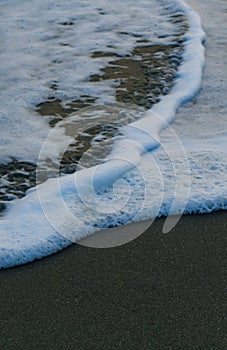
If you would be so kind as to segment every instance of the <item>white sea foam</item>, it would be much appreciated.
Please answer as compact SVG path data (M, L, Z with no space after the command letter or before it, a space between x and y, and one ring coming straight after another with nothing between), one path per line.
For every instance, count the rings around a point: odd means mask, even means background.
M96 51L115 52L120 55L129 54L137 44L138 35L152 44L167 44L172 42L177 28L162 15L163 8L157 0L152 0L152 6L150 0L142 0L139 4L133 0L123 1L107 1L103 0L93 1L63 0L57 3L53 1L40 0L6 1L1 1L0 24L1 45L0 52L0 87L1 91L0 100L0 114L1 118L0 139L0 162L7 162L11 156L18 159L36 162L40 149L50 130L47 118L41 118L39 114L34 111L36 105L47 100L49 96L66 101L79 98L83 95L90 95L95 98L98 104L115 103L114 90L107 81L96 83L90 81L89 76L100 73L100 69L105 67L112 57L102 57L92 58L91 54ZM60 150L66 139L65 135L59 134L57 143L50 144L49 154L50 158L57 147ZM169 33L168 38L158 38L164 33ZM53 85L57 86L57 90L49 89ZM121 35L120 32L129 33L129 35Z
M194 12L183 2L175 0L177 7L183 10L188 18L190 27L185 37L185 50L183 63L180 67L175 85L169 95L163 97L142 119L127 126L122 129L123 136L116 140L115 147L108 160L100 166L82 170L74 174L62 177L58 179L52 179L30 191L25 198L13 202L7 213L0 221L1 238L0 259L0 267L6 267L27 262L47 255L61 249L74 241L94 232L98 229L106 227L172 213L177 214L197 212L209 212L214 210L227 208L227 180L226 176L227 160L225 151L226 141L226 134L219 135L218 142L214 142L213 136L202 141L187 135L182 141L183 145L172 128L168 128L160 140L160 133L174 118L177 108L195 95L200 86L204 61L204 49L202 43L204 39L204 35L198 15ZM57 135L59 131L56 127Z

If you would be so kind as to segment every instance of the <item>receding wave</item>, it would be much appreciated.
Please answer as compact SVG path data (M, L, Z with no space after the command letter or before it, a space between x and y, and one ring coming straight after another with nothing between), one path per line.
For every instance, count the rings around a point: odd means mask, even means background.
M193 97L200 87L204 62L204 51L203 42L205 38L198 15L182 1L160 1L163 13L176 19L175 24L184 22L184 32L167 34L170 23L163 20L160 27L162 32L158 34L159 38L150 37L150 29L139 31L127 21L127 31L122 30L120 34L128 38L118 42L124 58L117 57L112 61L113 47L109 47L109 54L103 54L104 50L94 50L97 74L88 74L86 89L82 82L77 88L82 91L84 111L79 109L81 101L76 100L62 105L64 86L57 88L58 82L51 88L57 94L47 102L36 101L36 107L47 120L52 128L40 148L36 181L41 184L27 191L26 196L9 204L0 222L1 237L0 266L7 267L28 262L55 252L87 235L104 228L112 227L164 215L166 219L164 230L169 231L183 213L206 212L218 209L226 209L227 204L224 189L217 191L218 180L226 169L227 161L224 151L212 149L202 153L182 145L180 138L170 125L179 106ZM153 90L145 78L154 76L159 67L155 67L152 73L145 70L146 75L131 76L131 81L125 81L124 70L139 71L139 63L147 57L148 63L147 68L151 62L151 51L141 53L135 41L141 41L143 46L149 46L147 42L167 38L171 51L168 56L175 65L176 73L168 67L165 76L159 75L160 80ZM71 164L70 156L75 157L74 127L79 133L76 146L82 149L73 167L69 168ZM89 83L97 83L97 96L88 97ZM106 114L113 116L106 128L100 130ZM49 116L48 109L52 101L57 112L54 118ZM133 51L139 62L125 62ZM164 141L160 139L160 133L165 127L169 131ZM99 16L105 16L104 2L100 1ZM111 92L115 87L117 100L108 101ZM73 19L61 22L63 26L72 27ZM149 2L143 1L144 14L149 10ZM158 60L164 53L165 49L154 52ZM26 165L21 165L20 174L26 176ZM110 25L108 20L98 30L105 33L105 26ZM117 71L119 81L108 78ZM142 86L143 93L137 93L136 86ZM174 73L166 85L168 72ZM71 82L68 75L62 84ZM177 213L174 220L167 215ZM107 60L104 69L103 59ZM159 88L158 92L154 93L155 88ZM149 21L149 16L143 22ZM96 119L98 112L100 120ZM89 122L85 123L87 117Z

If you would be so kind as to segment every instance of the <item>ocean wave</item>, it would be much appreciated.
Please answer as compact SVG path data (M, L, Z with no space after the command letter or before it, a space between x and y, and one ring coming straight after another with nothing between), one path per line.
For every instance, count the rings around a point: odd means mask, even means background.
M218 153L208 139L203 145L206 151L200 150L195 152L189 140L188 146L183 145L177 134L169 124L172 122L179 106L193 97L200 87L204 62L204 48L203 44L205 37L199 17L193 10L182 1L175 0L170 2L164 1L166 10L182 11L188 20L189 28L183 39L184 50L183 61L178 70L177 78L174 85L169 94L165 95L145 113L144 117L121 128L121 133L114 138L114 147L101 164L80 170L70 175L62 176L57 179L50 179L44 183L28 191L27 195L22 199L12 202L7 212L0 221L1 239L0 258L0 267L7 267L28 262L55 252L87 235L101 229L152 218L163 215L167 216L164 231L168 232L176 223L183 213L202 212L207 212L219 209L226 209L225 182L221 191L217 191L216 185L220 184L220 175L226 171L227 161L224 151ZM61 129L55 127L43 144L40 154L41 162L53 140L61 139L60 135ZM166 127L168 131L164 140L160 138L160 133ZM71 141L66 139L64 147L67 148ZM174 219L170 218L169 214L176 214ZM80 162L83 168L83 158Z

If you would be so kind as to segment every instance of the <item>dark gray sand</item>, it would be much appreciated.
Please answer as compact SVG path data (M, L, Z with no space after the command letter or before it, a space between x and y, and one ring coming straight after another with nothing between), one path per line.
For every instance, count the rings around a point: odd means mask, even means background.
M226 323L224 322L226 303L223 298L226 287L226 246L227 212L219 212L210 215L182 217L175 229L166 235L162 233L163 220L158 220L141 236L127 245L109 249L95 249L74 245L55 255L27 265L0 271L1 305L0 350L82 349L102 350L115 349L161 349L186 349L223 350L227 348Z

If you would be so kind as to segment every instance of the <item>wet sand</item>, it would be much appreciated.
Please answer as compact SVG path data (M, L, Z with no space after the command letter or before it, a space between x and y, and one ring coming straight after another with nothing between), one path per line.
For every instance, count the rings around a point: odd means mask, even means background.
M173 230L167 234L162 234L163 219L158 220L144 233L137 239L123 246L107 249L95 249L74 245L55 255L27 265L6 270L0 271L0 288L1 292L0 305L0 350L41 349L112 349L150 349L159 350L180 349L223 350L227 348L226 323L226 302L224 297L227 283L226 268L226 248L227 212L218 212L213 214L184 216ZM223 70L224 66L224 59L223 43L227 41L223 35L224 11L221 10L226 2L209 0L209 4L190 0L189 3L201 14L207 35L207 66L201 93L194 101L181 108L177 116L190 115L197 120L197 113L206 115L212 106L212 110L220 119L225 117L223 105L226 93Z
M106 349L201 349L208 350L227 349L226 325L224 319L226 304L223 298L227 282L225 259L226 249L227 211L201 216L184 216L170 234L162 234L163 219L159 219L143 234L138 239L117 248L103 249L95 249L74 245L58 254L27 265L2 271L0 275L1 305L0 350L18 349L92 349L97 350Z

